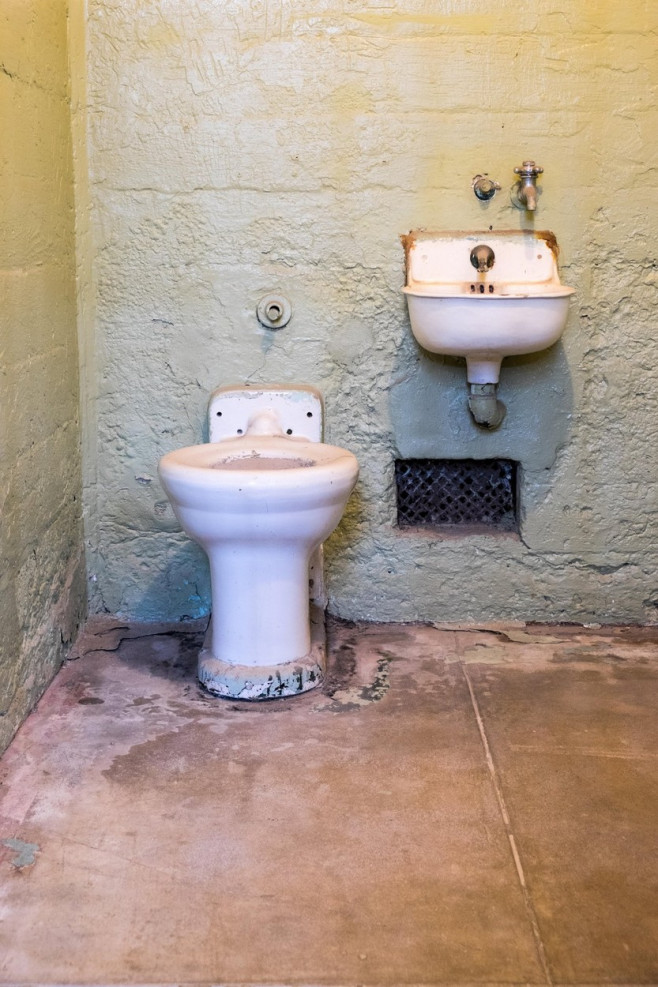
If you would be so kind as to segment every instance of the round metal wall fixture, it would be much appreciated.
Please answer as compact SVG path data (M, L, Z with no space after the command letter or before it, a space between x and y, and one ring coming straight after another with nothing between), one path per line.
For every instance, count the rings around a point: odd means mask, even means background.
M264 327L275 330L281 329L287 325L290 320L292 313L291 303L284 296L272 294L262 298L258 304L257 309L257 316L259 321Z
M472 180L472 187L477 198L483 201L489 201L501 187L497 181L490 179L487 173L482 174L477 174Z

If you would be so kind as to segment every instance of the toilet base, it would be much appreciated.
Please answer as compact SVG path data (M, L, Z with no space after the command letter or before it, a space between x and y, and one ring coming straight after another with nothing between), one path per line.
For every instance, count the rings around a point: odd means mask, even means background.
M214 657L208 647L211 637L209 627L198 661L198 679L206 690L219 697L255 701L287 697L303 693L320 685L324 681L326 645L325 638L324 611L311 604L310 613L311 647L309 653L302 658L273 665L250 665L234 664Z

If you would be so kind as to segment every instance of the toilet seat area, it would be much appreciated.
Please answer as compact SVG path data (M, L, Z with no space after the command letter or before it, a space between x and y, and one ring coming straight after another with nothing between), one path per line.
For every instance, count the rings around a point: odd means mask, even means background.
M292 437L266 436L249 436L213 443L184 447L166 454L160 462L160 474L171 487L174 499L181 497L201 508L211 494L213 510L217 505L217 498L240 493L250 501L269 494L279 497L288 505L318 494L333 499L345 489L352 487L358 471L358 464L353 454L339 447Z
M328 444L312 442L302 438L266 435L268 436L247 436L190 446L175 450L165 455L161 461L168 466L205 470L212 469L219 463L229 470L232 462L251 457L254 462L254 472L260 472L264 467L258 462L259 458L277 458L292 460L299 460L299 469L325 466L350 455L346 450ZM243 472L245 467L238 467Z

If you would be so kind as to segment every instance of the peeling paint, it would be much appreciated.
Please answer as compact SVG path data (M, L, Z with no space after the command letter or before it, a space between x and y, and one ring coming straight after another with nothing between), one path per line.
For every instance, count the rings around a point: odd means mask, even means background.
M376 666L371 679L365 683L354 682L349 686L345 681L342 688L334 688L328 693L332 701L328 708L343 713L353 711L381 701L390 689L389 665L396 660L396 656L388 652L379 651L376 660ZM327 708L324 704L319 707L323 709ZM356 665L353 669L356 673ZM364 666L368 667L367 661Z
M17 838L4 839L0 841L1 844L17 854L10 862L13 867L20 869L32 866L36 861L36 855L40 850L40 845L27 842Z

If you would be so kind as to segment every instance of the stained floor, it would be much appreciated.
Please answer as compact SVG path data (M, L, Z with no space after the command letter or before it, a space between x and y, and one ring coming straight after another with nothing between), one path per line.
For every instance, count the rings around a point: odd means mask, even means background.
M193 666L202 635L120 627L105 619L89 626L79 658L65 666L0 763L0 984L338 985L658 984L658 629L513 626L487 628L330 624L330 673L324 691L258 705L214 699L196 685Z

